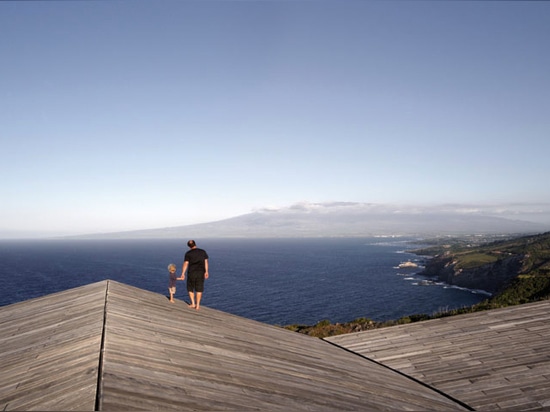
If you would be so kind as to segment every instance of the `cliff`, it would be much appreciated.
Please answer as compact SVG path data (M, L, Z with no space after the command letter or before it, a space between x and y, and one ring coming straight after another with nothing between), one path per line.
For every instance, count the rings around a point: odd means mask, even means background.
M452 254L434 257L426 266L425 270L421 274L424 276L436 278L437 280L448 284L471 289L477 289L486 291L492 294L498 293L509 285L511 281L517 277L523 264L524 256L521 255L508 257L498 260L493 263L482 264L476 267L466 268L462 267L460 258Z
M470 244L463 241L438 245L416 253L433 254L433 258L428 261L424 270L421 274L449 284L472 289L480 289L495 294L501 293L521 276L522 278L547 277L550 272L550 233L535 235L475 245Z

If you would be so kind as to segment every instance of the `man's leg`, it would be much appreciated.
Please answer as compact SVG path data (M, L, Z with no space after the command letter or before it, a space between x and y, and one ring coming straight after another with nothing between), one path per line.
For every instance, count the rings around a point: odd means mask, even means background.
M191 302L190 307L194 308L196 307L195 302L195 295L193 291L189 291L189 295L190 299Z
M196 307L195 305L196 310L199 310L200 308L200 303L202 296L202 292L197 292L197 296Z

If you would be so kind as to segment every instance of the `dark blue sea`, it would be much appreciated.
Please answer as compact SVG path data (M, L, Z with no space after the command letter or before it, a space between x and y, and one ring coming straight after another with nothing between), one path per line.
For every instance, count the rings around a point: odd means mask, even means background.
M311 325L326 319L332 322L344 322L363 317L379 321L390 320L413 314L432 314L440 311L469 306L487 298L483 292L456 288L443 284L426 284L418 274L421 269L398 269L399 263L410 260L422 265L426 259L406 251L422 245L406 238L323 238L316 239L197 239L197 245L209 253L210 277L206 282L202 305L274 325L302 324ZM186 247L185 240L20 240L16 241L0 241L0 279L2 286L0 301L1 306L108 279L167 295L168 274L167 264L176 263L179 275ZM184 283L179 281L175 298L188 301Z

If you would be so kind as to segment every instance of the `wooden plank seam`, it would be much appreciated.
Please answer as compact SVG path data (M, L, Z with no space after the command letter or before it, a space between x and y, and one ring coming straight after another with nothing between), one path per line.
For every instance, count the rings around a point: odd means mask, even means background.
M343 346L337 344L325 339L322 339L326 342L330 343L330 344L362 358L381 366L409 379L423 386L432 390L437 393L458 404L470 411L475 411L475 409L461 400L457 399L446 393L424 382L402 372L389 366L379 362L375 360L365 356L358 352L355 352Z
M102 385L103 377L104 355L105 346L106 330L107 307L110 281L111 280L107 280L105 295L103 318L102 333L100 346L99 361L98 367L97 384L95 404L95 411L100 411L102 407L103 389L103 383Z

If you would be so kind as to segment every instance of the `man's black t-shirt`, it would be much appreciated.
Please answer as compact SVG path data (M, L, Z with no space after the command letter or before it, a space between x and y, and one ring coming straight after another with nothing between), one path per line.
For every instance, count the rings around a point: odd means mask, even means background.
M195 248L186 252L184 260L189 262L188 269L188 275L204 275L205 271L205 260L208 259L208 255L205 250L199 248Z

